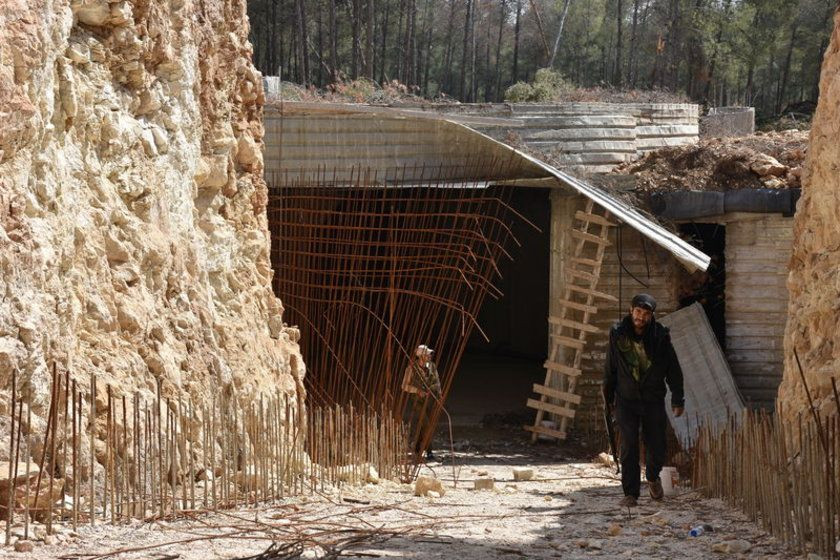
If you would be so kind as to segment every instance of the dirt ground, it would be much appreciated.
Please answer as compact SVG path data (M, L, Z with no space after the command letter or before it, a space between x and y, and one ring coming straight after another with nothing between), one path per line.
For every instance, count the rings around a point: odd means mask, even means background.
M520 430L464 430L454 442L457 482L455 487L450 453L438 451L439 460L422 467L420 475L439 477L446 491L442 497L414 497L412 485L384 481L359 488L334 489L269 504L210 514L202 513L189 520L136 522L116 527L100 526L61 529L55 544L36 542L33 552L14 552L11 547L0 548L0 557L43 559L51 558L93 560L108 558L180 559L305 558L458 558L462 560L496 558L686 558L739 557L713 552L713 545L734 539L748 540L752 548L740 557L761 558L790 558L795 556L740 513L717 500L701 499L697 493L682 487L678 496L658 503L647 498L645 487L638 507L630 510L616 506L621 496L619 481L610 469L585 458L598 452L579 447L573 450L554 444L530 445ZM533 467L535 480L513 482L513 467ZM494 477L495 490L473 491L475 478ZM691 526L707 523L715 530L695 538L688 535ZM274 555L264 552L276 541ZM12 534L20 534L23 528L15 526ZM122 548L134 551L113 554Z
M637 161L623 165L610 175L633 177L635 190L639 193L685 190L699 190L718 191L743 188L799 188L801 184L802 167L806 156L809 135L808 131L789 130L781 132L760 132L750 136L734 138L706 138L695 144L661 149L649 153Z

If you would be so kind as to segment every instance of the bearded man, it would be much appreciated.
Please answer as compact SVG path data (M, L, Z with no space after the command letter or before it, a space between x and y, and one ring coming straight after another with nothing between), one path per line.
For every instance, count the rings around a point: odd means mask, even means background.
M683 375L670 339L669 329L655 320L656 299L647 294L638 294L632 299L629 314L610 330L603 386L603 394L606 404L613 403L621 440L620 460L622 472L623 506L635 507L640 493L639 436L640 428L646 451L645 466L650 498L660 501L664 495L660 479L660 472L664 464L666 449L666 425L668 421L664 403L667 384L671 391L671 405L676 418L684 413Z

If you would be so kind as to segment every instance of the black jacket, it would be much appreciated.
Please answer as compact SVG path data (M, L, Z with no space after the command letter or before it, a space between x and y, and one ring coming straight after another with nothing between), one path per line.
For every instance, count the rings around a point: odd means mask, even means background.
M671 406L684 406L683 375L670 339L669 329L653 319L642 336L646 353L652 364L637 383L618 347L617 341L620 336L625 335L636 338L629 314L620 322L615 324L610 331L606 358L603 391L607 403L612 403L616 393L620 399L627 401L662 402L666 394L666 381L672 393Z

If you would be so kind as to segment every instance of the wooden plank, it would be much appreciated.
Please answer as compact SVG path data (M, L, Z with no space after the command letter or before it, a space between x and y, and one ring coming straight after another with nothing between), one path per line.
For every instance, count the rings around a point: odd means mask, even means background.
M571 377L577 377L581 375L582 371L578 369L562 364L548 360L544 364L545 368L552 371L561 373Z
M533 392L552 398L565 401L574 404L580 404L581 400L581 396L538 384L533 384Z
M572 284L567 284L565 287L569 290L599 298L603 299L607 301L617 303L618 299L612 295L579 286Z
M566 439L566 433L556 430L541 426L534 426L526 425L522 427L527 431L529 431L535 434L544 435L563 440Z
M570 277L575 277L591 281L597 281L600 275L596 275L590 272L586 272L578 269L568 268L567 272Z
M578 257L575 257L570 259L572 263L576 264L580 264L593 267L597 267L602 264L597 260Z
M583 349L585 345L584 341L561 335L551 334L550 336L553 341L557 344L577 349Z
M578 230L573 229L569 230L572 237L580 240L594 243L606 246L612 245L610 241L601 237L591 234L583 232Z
M564 299L561 299L557 301L560 305L572 308L578 310L593 314L598 313L598 308L595 306L589 305L568 300Z
M618 225L610 221L604 217L596 214L586 213L580 210L575 212L575 218L582 221L591 222L601 225L611 227Z
M591 333L596 333L601 331L597 326L568 319L561 319L557 317L550 316L548 319L550 324L566 327Z
M534 399L528 399L526 405L531 408L555 414L569 418L574 418L575 412L574 410L565 407Z

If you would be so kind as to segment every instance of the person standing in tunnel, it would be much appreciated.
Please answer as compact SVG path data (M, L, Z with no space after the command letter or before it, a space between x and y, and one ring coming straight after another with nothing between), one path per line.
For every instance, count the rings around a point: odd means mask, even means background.
M684 411L683 375L672 344L668 328L657 322L655 318L656 300L648 294L638 294L632 300L629 314L610 329L602 392L607 406L615 402L615 413L621 439L620 459L622 472L623 506L634 507L640 495L639 435L640 427L646 450L645 466L650 498L660 501L664 494L659 475L664 463L666 450L666 424L668 420L664 405L667 384L672 393L671 404L675 417L681 416Z
M409 395L408 407L411 420L412 436L415 446L415 452L419 458L422 453L423 441L426 437L427 432L434 427L429 425L429 420L433 413L433 405L441 399L441 386L436 364L432 359L433 350L425 345L421 344L416 348L414 357L405 370L402 385L402 390ZM430 447L426 452L426 461L434 460L434 456Z

